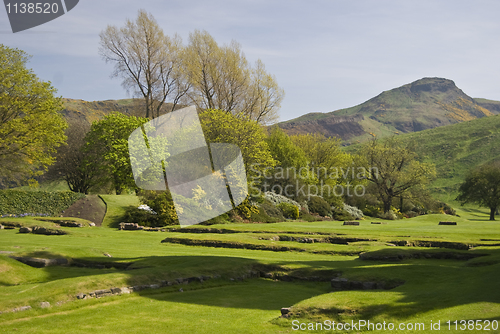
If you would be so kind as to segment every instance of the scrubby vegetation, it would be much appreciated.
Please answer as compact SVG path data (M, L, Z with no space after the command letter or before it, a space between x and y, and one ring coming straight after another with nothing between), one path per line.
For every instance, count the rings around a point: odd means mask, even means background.
M7 215L37 214L58 215L76 201L84 197L84 195L80 193L76 193L69 191L52 192L40 191L6 190L0 190L0 216Z

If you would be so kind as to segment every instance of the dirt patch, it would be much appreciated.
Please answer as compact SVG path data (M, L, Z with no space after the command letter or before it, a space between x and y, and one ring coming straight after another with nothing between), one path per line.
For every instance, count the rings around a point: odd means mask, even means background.
M104 202L96 195L87 195L86 197L77 201L67 209L61 213L62 216L67 217L72 217L85 219L95 223L97 226L101 226L103 220L106 213L106 206Z

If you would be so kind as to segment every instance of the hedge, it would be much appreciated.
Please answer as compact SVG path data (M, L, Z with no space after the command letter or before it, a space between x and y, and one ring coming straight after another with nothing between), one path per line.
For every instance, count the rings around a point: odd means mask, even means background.
M85 197L84 194L67 191L50 192L44 191L3 190L0 190L0 216L8 215L39 214L58 215L78 200Z

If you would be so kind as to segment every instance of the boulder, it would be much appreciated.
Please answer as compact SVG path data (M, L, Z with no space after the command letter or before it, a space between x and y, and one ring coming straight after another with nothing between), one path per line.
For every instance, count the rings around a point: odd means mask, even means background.
M110 289L112 294L118 294L122 293L122 289L120 288L112 288Z
M284 315L288 315L290 313L291 309L292 308L287 307L289 308L281 308L281 313L282 317Z
M13 312L17 312L30 310L33 308L30 306L24 306L20 307L13 309Z
M35 226L34 228L33 226L32 232L33 234L48 235L66 235L67 233L67 232L60 230L50 229L43 227Z
M0 230L5 228L4 227L4 226L0 224Z
M363 289L363 282L357 281L351 281L350 284L350 288L355 290L359 290Z
M345 278L335 278L331 280L331 287L336 290L348 290L350 286L349 281Z
M84 224L73 221L58 221L58 222L60 226L69 227L83 227L83 225Z
M33 232L32 231L32 229L28 227L22 227L19 229L19 233L25 233L25 234Z
M101 297L107 295L112 294L111 290L109 289L104 289L100 290L97 290L92 293L94 293L96 297Z
M121 287L123 288L118 288L120 289L120 293L125 294L130 294L131 292L131 290L127 287Z
M123 222L119 224L119 229L122 230L144 230L144 226L141 226L136 223L125 223Z
M49 302L41 302L40 305L41 308L50 308L50 306L51 306Z
M78 300L79 299L85 299L86 295L86 294L81 293L76 296Z

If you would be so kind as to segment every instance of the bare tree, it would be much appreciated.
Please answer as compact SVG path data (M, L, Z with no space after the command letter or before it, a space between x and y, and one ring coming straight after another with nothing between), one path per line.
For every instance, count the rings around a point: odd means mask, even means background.
M281 103L284 97L284 90L277 85L276 78L265 71L265 66L259 58L256 63L255 67L252 71L252 80L248 92L249 96L245 99L247 104L243 110L243 113L258 122L264 124L269 124L278 120L279 118L278 110L280 109Z
M145 101L145 117L150 118L159 117L161 108L166 101L171 102L171 112L186 94L190 87L184 76L180 66L182 49L181 39L177 36L171 38L165 35L152 15L140 9L135 22L127 20L124 27L109 26L100 33L100 47L99 52L105 61L115 63L113 77L123 77L123 87L137 96L142 96Z
M266 72L263 62L258 60L255 68L250 67L238 42L232 41L228 46L219 46L214 39L207 31L196 31L190 35L190 41L185 53L184 66L192 86L189 96L193 102L201 109L220 109L235 114L242 114L262 124L267 124L277 120L280 104L284 96L284 92L277 84L275 78Z

